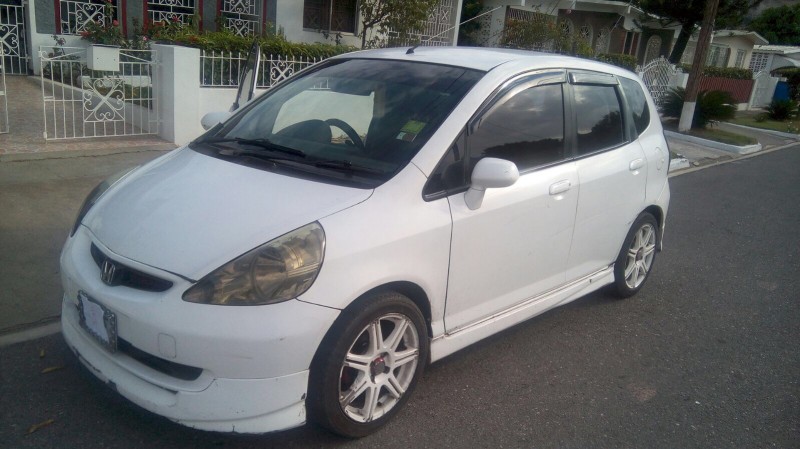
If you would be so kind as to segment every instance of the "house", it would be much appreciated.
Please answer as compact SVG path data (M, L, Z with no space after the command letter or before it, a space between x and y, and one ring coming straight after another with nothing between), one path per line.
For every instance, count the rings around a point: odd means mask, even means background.
M753 55L754 47L768 44L767 40L754 31L732 30L718 30L713 33L706 65L720 67L746 68L750 67ZM693 62L697 40L697 36L693 36L690 40L682 57L681 63L689 64Z
M171 21L196 24L201 30L218 30L224 28L241 35L261 34L272 27L283 32L288 40L298 42L323 42L338 39L344 44L359 46L360 18L357 0L3 0L0 10L0 26L7 73L25 74L32 70L37 74L39 70L38 52L40 48L46 51L55 46L54 36L64 40L66 46L86 46L80 39L80 34L91 21L106 20L110 11L127 35L133 34L135 24ZM462 0L442 0L424 28L417 36L426 45L453 45L457 35Z
M546 20L555 21L564 33L582 40L589 45L595 54L609 53L633 55L640 62L645 63L659 56L667 55L673 44L679 30L679 25L663 26L656 21L641 22L644 13L630 2L609 0L484 0L485 10L492 12L481 17L480 44L484 46L500 46L507 22L514 20L532 22Z
M752 58L749 64L749 68L755 73L759 71L771 72L779 68L800 67L800 47L796 46L770 45L756 45L753 49L753 53Z

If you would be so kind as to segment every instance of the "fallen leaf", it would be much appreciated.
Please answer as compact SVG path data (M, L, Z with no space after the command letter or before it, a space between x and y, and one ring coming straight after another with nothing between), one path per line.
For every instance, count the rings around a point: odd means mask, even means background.
M54 419L49 419L32 426L28 429L27 434L31 434L37 431L42 428L50 425L54 423Z
M41 349L39 354L39 358L44 358L45 356L45 350L43 349Z
M59 370L64 368L64 365L56 365L58 366L54 366L48 367L42 370L41 373L44 374Z

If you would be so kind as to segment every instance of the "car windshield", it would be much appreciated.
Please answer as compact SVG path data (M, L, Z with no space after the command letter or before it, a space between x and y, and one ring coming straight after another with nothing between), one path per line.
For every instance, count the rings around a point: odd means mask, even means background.
M483 73L469 69L425 63L361 59L342 59L323 63L321 67L293 80L270 92L217 130L203 136L197 143L218 143L231 147L226 156L246 155L275 160L276 165L341 180L358 179L358 183L375 186L389 179L409 162Z

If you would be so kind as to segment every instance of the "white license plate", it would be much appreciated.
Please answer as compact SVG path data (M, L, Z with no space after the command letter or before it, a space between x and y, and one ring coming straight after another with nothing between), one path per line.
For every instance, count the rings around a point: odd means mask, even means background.
M116 321L116 315L100 304L92 299L85 292L81 291L78 293L79 305L80 323L83 328L104 346L112 352L116 351L117 342Z

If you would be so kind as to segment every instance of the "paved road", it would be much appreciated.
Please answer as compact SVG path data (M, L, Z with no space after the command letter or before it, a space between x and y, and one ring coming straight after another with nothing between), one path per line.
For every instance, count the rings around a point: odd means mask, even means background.
M104 178L123 169L144 163L160 155L164 151L135 151L94 157L80 157L10 162L0 162L0 250L0 335L11 330L24 329L32 323L39 323L60 315L59 299L62 294L59 273L58 258L66 236L84 199L91 189ZM150 148L163 149L164 145L136 148L143 150Z
M562 448L677 447L685 448L740 447L797 447L800 443L800 301L800 238L797 231L800 216L800 146L672 178L673 200L664 253L659 255L654 275L639 296L621 302L600 292L522 324L431 366L405 411L380 433L358 441L342 440L309 426L276 435L253 437L200 432L184 428L143 411L117 396L79 367L58 335L0 349L0 446L12 448L74 447L135 448L237 448L342 446L355 447L558 447ZM52 419L52 423L27 436L29 426ZM41 370L63 365L62 369L44 374Z

